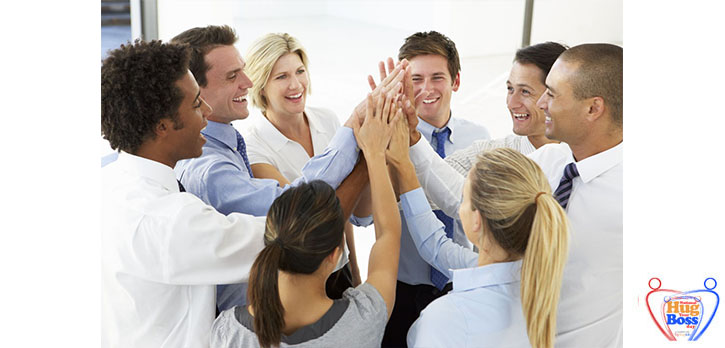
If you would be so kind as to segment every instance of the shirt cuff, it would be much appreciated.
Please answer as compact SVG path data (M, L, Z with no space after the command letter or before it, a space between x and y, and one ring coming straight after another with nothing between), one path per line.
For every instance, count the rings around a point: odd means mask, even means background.
M416 172L419 172L424 169L430 166L431 161L432 163L433 156L438 156L425 138L421 136L421 139L417 143L410 147L409 152L410 157L411 161L414 165Z
M357 143L352 129L348 127L340 127L335 134L328 144L328 148L333 148L337 149L341 152L347 150L352 152L348 157L355 162L357 162L359 148L357 147Z
M431 208L429 203L422 188L420 187L405 193L400 196L400 205L402 208L405 217L412 217L423 213L430 212Z
M366 217L358 217L352 214L349 220L354 226L362 227L366 227L372 224L373 222L373 216L372 214Z

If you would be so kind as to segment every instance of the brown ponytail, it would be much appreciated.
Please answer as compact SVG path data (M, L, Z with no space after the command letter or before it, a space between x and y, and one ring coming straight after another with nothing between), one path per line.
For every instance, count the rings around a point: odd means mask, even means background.
M517 151L506 148L499 148L481 154L471 173L471 204L485 219L487 227L493 238L514 259L523 258L521 274L521 301L531 347L553 348L556 329L556 316L564 266L568 252L568 221L564 211L551 194L551 189L547 179L537 164Z
M278 270L283 251L278 243L271 243L264 248L257 257L252 267L250 274L248 290L249 294L249 302L255 312L253 323L255 332L258 338L261 347L266 348L279 344L281 336L281 331L284 326L284 309L280 301L278 283Z
M266 348L279 345L285 324L284 319L285 310L281 302L278 285L278 272L282 271L294 274L312 274L318 269L323 260L338 248L342 247L345 219L334 189L322 181L312 181L287 190L274 201L267 215L264 239L265 247L257 257L251 269L248 290L248 301L254 312L253 326L261 347Z

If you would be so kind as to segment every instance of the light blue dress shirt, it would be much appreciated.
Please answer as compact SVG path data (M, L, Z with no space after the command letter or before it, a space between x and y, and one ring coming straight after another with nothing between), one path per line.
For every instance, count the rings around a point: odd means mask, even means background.
M426 284L432 286L430 271L430 265L421 258L411 238L404 216L401 211L401 220L402 224L400 258L399 265L398 280L411 285ZM444 146L446 154L451 154L457 150L466 148L477 140L485 140L490 139L489 133L485 127L462 119L451 117L446 126L452 131ZM432 142L432 133L442 130L419 118L417 129L425 140L434 148L438 145ZM454 228L453 241L470 249L472 246L465 235L458 217L453 215Z
M448 294L434 301L426 307L408 332L407 341L409 347L530 347L520 300L520 274L522 261L497 263L477 267L478 254L455 243L445 236L443 225L433 214L421 187L401 195L401 206L410 231L415 231L412 238L422 257L444 274L453 279L453 290Z
M232 125L208 121L207 127L201 130L207 141L203 147L203 153L201 157L179 161L174 168L177 177L187 191L194 194L223 214L236 212L259 216L266 215L273 201L283 192L290 187L314 180L323 180L336 189L349 174L358 160L358 147L351 128L341 127L332 139L323 153L310 159L302 170L302 176L283 188L273 179L252 178L240 154L236 151L237 143L236 132ZM217 304L221 310L246 304L246 283L245 284L221 285L217 288Z

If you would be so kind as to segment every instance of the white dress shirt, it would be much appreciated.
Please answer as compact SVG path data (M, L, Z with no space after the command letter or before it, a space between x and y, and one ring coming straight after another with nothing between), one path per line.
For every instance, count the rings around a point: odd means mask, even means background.
M254 114L251 127L247 127L242 131L247 147L247 153L250 164L266 163L276 167L282 175L291 182L302 175L302 168L311 158L300 144L287 138L268 120L262 114ZM314 155L318 155L323 152L336 132L340 127L340 122L335 114L327 109L307 106L305 110L310 130Z
M102 209L102 347L208 347L209 334L215 315L215 285L247 281L250 268L257 254L263 247L264 218L234 213L227 216L221 214L190 193L180 193L173 169L158 162L121 152L117 161L103 168Z
M622 212L623 190L623 143L576 163L580 176L573 180L573 186L567 210L571 225L568 261L565 268L558 313L556 345L560 347L609 347L622 345L622 336L623 216ZM428 197L448 214L457 214L461 201L464 177L445 162L426 144L417 144L411 147L410 153L420 182ZM572 153L567 144L546 144L528 156L538 163L547 177L553 192L557 188L566 165L574 161Z

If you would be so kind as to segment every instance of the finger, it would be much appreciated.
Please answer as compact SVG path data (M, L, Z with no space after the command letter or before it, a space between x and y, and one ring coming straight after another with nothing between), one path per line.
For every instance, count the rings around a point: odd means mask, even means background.
M382 119L385 124L387 124L391 107L391 103L393 99L393 98L392 94L387 94L386 96L384 105L382 113Z
M392 72L394 70L395 66L393 59L390 57L388 57L387 62L388 69L388 73Z
M374 115L373 114L374 111L373 106L374 106L373 101L373 96L369 93L368 92L367 99L367 105L366 110L365 121L366 121L373 118Z
M381 80L380 86L388 86L388 85L396 83L398 81L394 81L397 77L400 71L403 71L402 65L398 64L387 76L385 79Z
M379 73L380 77L380 81L383 81L387 76L385 68L385 65L383 61L380 61L378 64Z
M384 95L378 93L376 101L376 106L375 113L374 117L378 117L378 118L382 117L383 108L384 100Z
M368 75L368 82L372 91L374 91L376 87L377 87L375 82L372 76L370 75Z
M414 101L416 105L421 101L427 97L430 93L429 91L424 91L426 90L421 89L421 91L415 96Z
M402 81L405 75L404 71L400 70L396 75L383 86L382 92L386 94L392 90L394 91L399 89L402 85ZM401 83L401 85L400 86L397 84ZM388 77L393 76L392 74Z

